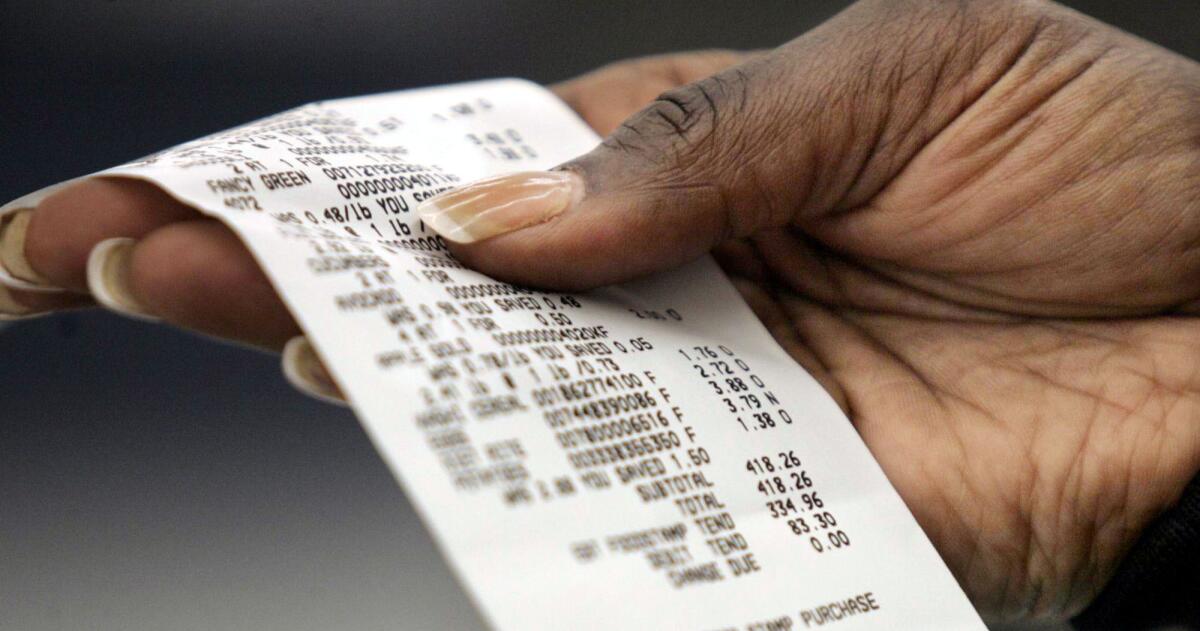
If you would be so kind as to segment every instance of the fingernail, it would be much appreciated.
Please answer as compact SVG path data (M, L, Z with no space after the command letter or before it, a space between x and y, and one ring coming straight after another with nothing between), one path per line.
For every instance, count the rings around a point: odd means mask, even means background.
M581 178L575 173L564 171L524 172L484 179L441 194L423 202L417 207L417 212L426 225L447 240L460 243L472 243L545 222L558 215L579 201L583 197L584 186Z
M33 309L17 302L10 291L3 286L0 286L0 321L22 319L35 314Z
M344 396L307 338L303 336L297 336L288 341L284 348L281 360L282 370L289 383L299 391L324 402L341 405L345 405Z
M53 285L33 269L26 258L25 251L26 237L33 210L28 208L17 212L5 223L0 227L0 263L10 275L17 279L38 286L49 288Z
M114 238L102 241L95 246L89 254L86 271L88 286L96 301L102 306L116 312L132 317L149 320L157 320L131 293L129 280L131 264L131 253L136 241L129 238Z

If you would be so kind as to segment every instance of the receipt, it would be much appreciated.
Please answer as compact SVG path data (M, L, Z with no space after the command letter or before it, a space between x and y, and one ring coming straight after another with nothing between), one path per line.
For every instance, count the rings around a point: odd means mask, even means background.
M500 80L316 103L216 134L98 174L151 180L176 198L224 221L246 242L323 359L377 448L411 498L488 622L497 629L650 630L985 629L975 611L840 409L821 387L776 344L710 258L653 278L586 293L546 293L501 283L461 266L413 213L419 201L473 179L512 171L548 168L589 150L599 139L571 110L540 86L516 80ZM0 208L2 213L34 205L42 192Z

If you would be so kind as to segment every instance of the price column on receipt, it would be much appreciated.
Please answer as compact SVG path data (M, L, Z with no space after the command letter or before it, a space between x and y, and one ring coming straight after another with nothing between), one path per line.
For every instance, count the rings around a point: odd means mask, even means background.
M511 171L549 168L590 149L599 140L578 117L546 90L524 81L500 80L311 104L102 173L148 180L235 229L260 262L338 382L377 448L396 474L490 624L499 629L862 629L985 629L959 587L837 405L770 337L714 263L707 258L662 276L584 294L546 293L504 284L462 267L414 215L419 201L470 180ZM4 213L36 204L45 190L7 205Z

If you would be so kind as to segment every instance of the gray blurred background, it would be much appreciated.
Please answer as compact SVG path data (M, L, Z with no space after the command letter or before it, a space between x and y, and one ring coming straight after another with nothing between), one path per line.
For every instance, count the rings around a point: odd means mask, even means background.
M259 630L476 629L482 625L351 414L292 393L279 374L275 357L90 310L27 322L0 330L0 630L254 629ZM549 83L622 57L704 47L759 48L781 43L829 17L847 2L809 1L739 3L704 0L604 2L329 0L0 0L0 198L6 200L40 186L105 167L307 101L496 76L522 76ZM1192 57L1200 59L1200 2L1089 0L1068 4Z

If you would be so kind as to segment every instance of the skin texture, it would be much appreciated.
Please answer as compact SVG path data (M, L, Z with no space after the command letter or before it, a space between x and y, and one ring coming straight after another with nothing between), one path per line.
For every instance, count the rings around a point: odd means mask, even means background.
M588 182L584 202L548 223L453 250L465 261L503 279L556 288L585 288L665 269L713 250L777 340L835 396L977 606L992 619L1065 618L1092 601L1147 523L1174 503L1200 467L1200 142L1200 65L1057 6L1044 2L868 0L779 49L753 54L710 52L644 59L611 66L554 88L607 140L595 151L566 165ZM131 279L138 300L172 323L276 349L298 330L252 260L229 232L140 183L100 181L78 185L44 202L31 222L26 252L35 270L62 286L83 290L83 261L92 244L108 236L137 236Z

